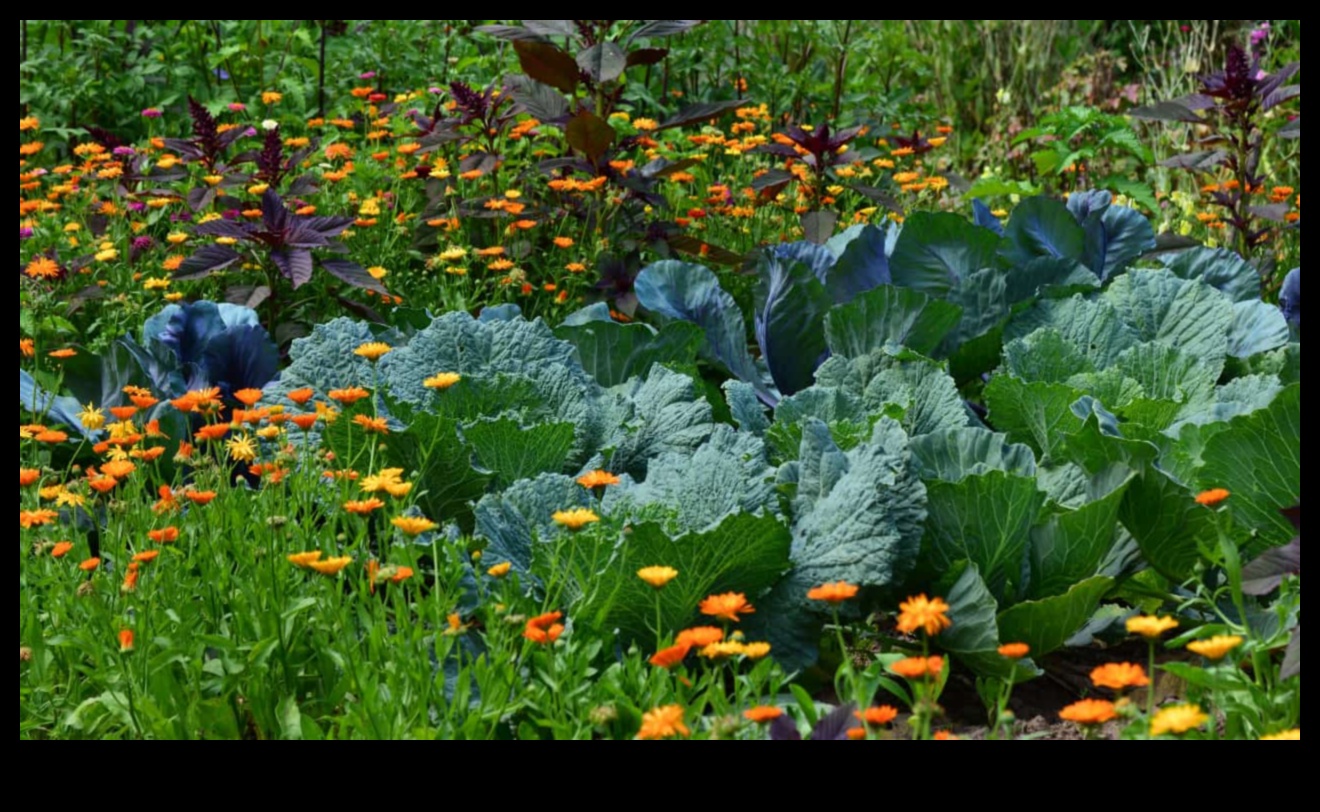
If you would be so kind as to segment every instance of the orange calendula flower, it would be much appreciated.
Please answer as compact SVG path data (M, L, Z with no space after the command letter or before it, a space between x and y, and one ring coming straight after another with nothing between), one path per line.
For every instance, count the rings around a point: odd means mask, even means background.
M741 615L751 614L755 612L754 608L747 600L746 596L741 593L726 593L708 597L702 601L699 608L702 614L735 623L739 622Z
M743 712L743 717L749 721L758 724L766 724L775 720L783 716L784 712L781 708L774 706L757 706L748 709Z
M503 562L494 566L490 567L487 571L488 576L498 579L502 578L508 575L512 568L512 562Z
M595 470L581 476L575 481L580 485L588 489L593 489L616 485L620 484L621 480L618 476L603 470Z
M446 390L461 381L461 375L457 373L447 372L435 375L424 380L423 384L424 388L440 391Z
M226 423L221 423L204 426L195 433L194 438L200 441L207 442L213 442L224 438L230 432L230 425Z
M25 275L33 279L50 279L57 278L62 274L59 265L53 260L45 256L36 256L29 262L24 271Z
M527 621L523 634L523 637L539 645L550 645L557 641L566 628L559 621L563 617L562 612L551 612L533 618Z
M20 339L20 355L25 358L33 358L35 355L35 344L34 340L29 338L30 339Z
M1199 706L1194 704L1184 704L1164 708L1158 711L1152 718L1150 724L1150 734L1155 737L1169 733L1181 734L1200 727L1209 721L1209 716L1203 712Z
M695 627L680 632L676 641L676 645L685 645L699 650L724 640L724 631L716 627Z
M1220 488L1216 488L1201 492L1195 497L1195 501L1199 504L1208 507L1215 507L1229 498L1231 494L1227 489Z
M173 543L177 541L179 537L179 531L177 527L169 526L161 529L149 531L148 536L151 541L158 543Z
M301 388L290 392L285 396L291 401L299 406L303 406L313 398L315 394L314 390L310 388Z
M438 524L424 517L397 517L390 522L399 529L406 535L413 537L432 531L438 528Z
M1099 687L1114 690L1122 690L1133 687L1141 687L1149 685L1149 680L1142 666L1134 663L1110 663L1095 668L1090 675L1093 684Z
M562 249L567 249L573 247L574 243L573 239L569 237L562 237L556 237L553 241L555 246Z
M264 395L261 389L246 388L234 392L234 397L237 401L250 408L258 403Z
M295 426L304 431L310 430L316 423L319 419L319 416L315 414L304 414L300 415L296 415L290 419Z
M641 728L638 734L638 739L645 740L660 740L677 736L686 737L690 735L690 730L684 723L684 709L678 705L671 705L656 708L644 714Z
M217 493L213 491L188 491L184 493L188 500L199 506L204 506L208 504L216 498Z
M361 345L354 350L354 355L361 357L373 362L377 361L392 351L393 348L389 345L381 342L372 342Z
M119 485L119 481L112 477L100 476L88 480L88 485L98 493L104 494L108 493Z
M558 511L552 515L553 522L570 530L577 531L590 524L597 523L601 520L593 511L583 508L564 511Z
M30 469L20 468L20 487L28 487L37 483L40 479L40 471L37 469Z
M58 559L64 557L73 550L75 545L71 542L67 541L62 541L55 544L50 553L51 557Z
M359 426L367 433L371 433L385 435L390 433L387 420L379 417L374 418L367 415L355 415L353 423Z
M118 640L121 653L127 653L134 650L135 636L133 630L125 629L118 632Z
M329 576L336 575L352 563L352 559L348 557L339 557L323 560L311 561L307 563L306 567L318 573Z
M686 658L691 650L690 646L684 645L675 645L658 652L648 660L651 665L664 669L671 669L681 664Z
M135 554L132 558L132 562L137 563L149 563L157 558L160 554L158 550L148 550Z
M291 554L286 557L289 562L297 567L307 569L311 563L321 560L323 553L319 551L311 551L301 553Z
M1030 652L1029 644L1017 642L1007 643L998 647L998 653L1007 659L1016 660L1022 659L1028 656Z
M93 557L85 560L79 564L79 569L85 572L92 572L98 569L101 564L101 559L97 557Z
M842 581L831 584L828 583L808 591L807 596L809 600L825 602L831 604L840 604L853 598L859 593L859 587Z
M67 433L59 430L45 430L36 434L33 439L38 442L50 444L57 444L66 442L69 438Z
M910 634L921 628L927 635L933 636L950 627L952 622L947 616L949 605L941 598L928 599L926 595L922 594L915 597L910 597L899 605L900 612L897 627L900 632Z
M360 387L350 387L352 388L331 390L327 395L330 399L347 406L358 402L370 396L368 391Z
M958 737L947 730L942 730L935 733L932 740L959 740Z
M898 709L888 705L883 705L867 708L865 712L855 712L854 715L860 721L872 726L882 726L890 723L896 719L899 713Z
M1217 635L1206 639L1193 641L1187 644L1187 649L1212 661L1219 661L1243 643L1243 638L1235 635Z
M384 502L379 499L374 498L367 500L346 502L343 507L348 512L352 514L365 516L385 506Z
M899 676L912 680L928 677L937 677L942 673L944 665L943 658L939 656L929 657L911 657L900 660L890 665L889 670Z
M1128 633L1137 634L1151 640L1157 639L1165 632L1177 628L1179 624L1177 620L1171 617L1147 616L1135 616L1125 621Z
M1084 726L1102 724L1112 720L1118 716L1114 703L1106 700L1087 699L1070 704L1059 711L1059 718Z
M44 510L26 511L20 511L20 527L23 529L29 529L42 526L49 524L57 519L59 514L55 511L42 509Z
M658 590L664 587L664 586L679 575L678 571L670 567L661 566L645 567L636 573L639 578L653 588Z

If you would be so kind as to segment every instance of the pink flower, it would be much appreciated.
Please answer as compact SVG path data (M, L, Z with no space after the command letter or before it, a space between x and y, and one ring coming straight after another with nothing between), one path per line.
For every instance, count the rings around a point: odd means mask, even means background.
M162 112L156 108L147 108L142 110L141 115L147 118L159 118L162 116Z

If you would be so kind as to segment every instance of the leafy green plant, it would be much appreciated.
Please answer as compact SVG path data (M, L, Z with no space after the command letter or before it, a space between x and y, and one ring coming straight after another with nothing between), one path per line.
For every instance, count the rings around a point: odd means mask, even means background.
M1143 143L1126 117L1106 113L1093 107L1071 106L1041 117L1038 125L1020 133L1011 141L1015 145L1030 141L1039 143L1039 148L1030 154L1038 175L1058 178L1070 192L1092 188L1111 191L1128 196L1153 212L1160 208L1151 188L1132 178L1145 166L1154 163L1153 151ZM1070 176L1076 178L1074 183L1063 181ZM1129 159L1134 165L1124 165L1123 159Z

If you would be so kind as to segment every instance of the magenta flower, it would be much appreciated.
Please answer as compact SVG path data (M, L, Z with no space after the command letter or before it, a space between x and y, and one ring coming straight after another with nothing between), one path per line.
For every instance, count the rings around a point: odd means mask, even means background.
M141 111L141 116L148 118L159 118L163 116L162 111L156 108L146 108Z

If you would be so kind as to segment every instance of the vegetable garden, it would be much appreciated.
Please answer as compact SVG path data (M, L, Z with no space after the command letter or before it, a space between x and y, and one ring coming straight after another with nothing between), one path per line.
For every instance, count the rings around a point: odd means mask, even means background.
M1300 739L1300 21L751 21L647 20L398 21L20 21L20 739Z

